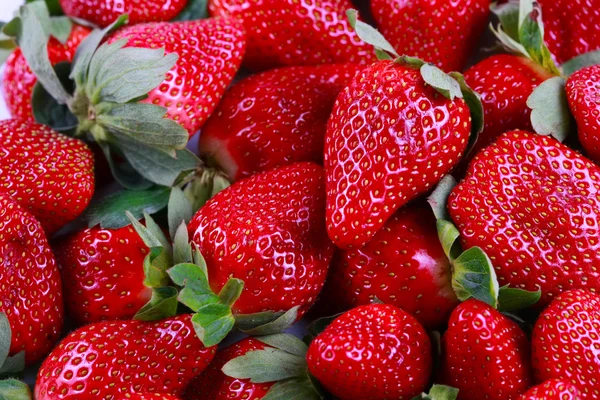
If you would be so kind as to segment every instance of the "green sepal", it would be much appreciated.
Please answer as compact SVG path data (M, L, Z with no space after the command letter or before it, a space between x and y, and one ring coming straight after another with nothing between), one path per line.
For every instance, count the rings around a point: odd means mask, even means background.
M426 199L432 209L437 220L450 220L450 216L448 212L447 205L448 199L452 191L457 184L456 180L453 176L448 174L443 177L429 197Z
M15 377L22 377L25 367L25 351L22 351L14 355L7 357L4 362L0 367L0 379Z
M230 186L230 183L224 175L213 169L204 167L200 167L201 171L198 176L195 176L191 182L185 187L184 192L186 196L191 203L193 212L198 211L208 200L221 191Z
M172 317L177 315L178 301L178 291L176 287L166 286L166 287L153 288L151 300L138 311L134 317L134 319L144 321L154 321Z
M161 247L153 247L144 259L143 266L145 276L144 285L151 288L159 288L168 285L168 277L166 273L166 267L165 266L167 263L163 261L166 257L166 251Z
M449 75L459 83L461 90L463 99L469 108L471 117L471 134L464 154L468 156L474 147L478 139L479 135L484 130L484 110L480 95L468 86L463 75L458 72L450 72Z
M376 50L376 54L380 57L387 53L395 58L400 56L399 55L394 48L385 38L381 33L371 26L359 20L358 19L358 11L354 9L347 9L346 14L350 24L357 34L360 39L367 44L372 45ZM391 58L385 57L386 60Z
M192 321L196 334L201 342L207 347L213 346L219 344L231 331L234 328L235 320L230 307L220 303L213 303L202 306L192 317Z
M144 191L155 185L154 183L145 178L134 169L127 159L122 159L118 160L117 156L120 152L113 148L112 144L104 142L98 142L97 144L101 149L109 165L112 174L116 181L122 186L127 189L135 191Z
M344 313L339 313L334 315L318 318L308 325L307 330L307 341L310 342L315 338L322 332L337 318Z
M187 224L193 216L193 212L192 205L182 190L178 187L172 187L168 203L168 222L170 235L174 240L176 231L179 229L182 223Z
M544 33L542 19L542 11L540 5L534 2L532 5L532 10L526 15L527 9L521 9L520 14L521 23L519 29L519 40L529 55L531 59L554 75L560 75L560 72L553 60L550 52L544 41ZM521 4L527 4L527 1L521 1ZM522 17L524 13L526 16Z
M502 312L512 312L533 306L540 300L542 293L540 290L534 292L516 288L512 288L507 285L500 288L498 300L498 310Z
M447 220L440 219L436 221L436 226L439 240L442 247L446 255L450 262L454 262L461 254L462 250L459 240L460 234L456 226Z
M45 0L48 9L51 16L60 16L64 15L64 13L60 4L59 0ZM30 3L36 1L45 1L43 0L26 0L25 3Z
M277 382L285 379L306 376L307 366L305 357L292 354L282 350L273 348L266 348L262 350L252 351L231 360L222 367L223 374L238 379L248 379L254 383Z
M73 22L69 17L63 16L56 17L50 17L50 35L57 39L63 45L67 44L69 38L71 34L73 26Z
M282 350L288 353L301 357L305 357L308 350L308 346L301 340L295 336L287 333L278 333L276 334L256 337L258 338L256 339L266 344L271 347Z
M600 64L600 50L595 50L590 52L579 55L566 62L562 64L560 68L563 76L567 77L571 75L575 72L583 68L591 66Z
M51 94L45 89L43 85L37 82L33 89L31 101L33 114L36 121L41 124L49 126L55 130L63 133L70 134L74 133L79 122L77 118L70 110L68 105L57 102ZM71 64L67 62L57 63L53 68L55 73L64 88L71 93L74 89L74 82L70 80L69 76Z
M451 76L432 64L424 63L419 70L424 81L449 100L453 100L456 98L463 98L463 94L459 82Z
M5 313L0 313L0 378L10 377L21 374L25 367L25 353L22 351L13 356L9 356L12 340L12 332L8 318Z
M473 247L463 252L458 258L453 261L452 286L458 298L462 301L472 298L479 300L495 308L498 306L498 297L499 289L496 274L490 259L482 249L478 247Z
M423 393L420 395L413 398L412 400L456 400L458 396L459 391L460 390L449 386L443 385L434 384L430 389L429 393Z
M198 20L205 19L209 17L208 10L208 0L189 0L186 6L174 19L174 21L193 21Z
M201 269L201 270L207 278L208 279L209 278L207 266L206 262L199 249L195 244L193 244L192 255L194 265Z
M8 357L11 345L12 337L12 332L9 321L5 313L0 312L0 366Z
M508 37L518 43L519 37L519 22L520 8L518 2L510 1L509 2L501 3L495 2L490 5L490 11L497 16L503 31Z
M189 263L193 263L194 261L192 247L189 241L189 237L187 228L186 224L182 222L179 227L176 231L173 237L173 260L174 264Z
M182 288L179 294L179 301L192 310L196 311L206 304L216 304L220 302L219 296L213 292L209 284L207 277L202 269L195 264L187 263L182 263L174 266L168 270L168 274L173 282Z
M317 381L309 376L306 377L292 378L277 382L272 386L265 396L262 397L262 400L321 400L327 398Z
M263 323L252 326L249 323L249 315L243 315L242 317L246 326L242 330L238 321L238 328L243 332L249 335L255 336L270 335L282 332L292 326L297 321L299 306L295 306L284 313L274 313L271 315L275 318L270 321L263 321ZM236 322L239 320L238 315L236 315ZM265 316L264 312L259 315Z
M394 63L409 67L413 69L420 69L424 64L425 66L426 62L418 58L404 55L398 57L394 59Z
M0 400L31 400L32 396L31 392L29 388L25 383L15 379L8 379L0 381Z
M531 122L535 132L541 135L546 136L550 135L562 142L566 139L571 129L572 116L570 112L567 96L565 88L566 82L563 77L556 76L541 83L532 93L527 100L527 105L531 110Z
M2 31L4 26L6 23L0 20L0 65L3 64L13 51L17 48L17 44L14 38L4 34Z

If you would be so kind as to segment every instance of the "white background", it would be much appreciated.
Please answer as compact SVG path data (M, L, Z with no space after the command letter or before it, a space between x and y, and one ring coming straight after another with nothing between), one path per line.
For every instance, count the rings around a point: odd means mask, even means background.
M19 5L23 3L23 0L0 0L0 21L8 22L12 17L14 12L18 7ZM4 96L0 96L0 120L5 119L11 117L6 110L3 97Z

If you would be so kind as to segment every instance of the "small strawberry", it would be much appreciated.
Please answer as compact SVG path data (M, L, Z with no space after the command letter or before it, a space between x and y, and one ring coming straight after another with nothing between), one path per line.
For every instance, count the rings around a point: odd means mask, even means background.
M460 304L453 312L448 323L448 328L442 339L442 351L443 355L441 375L441 379L445 384L459 389L458 400L476 400L484 398L492 400L517 400L530 386L532 382L531 375L529 343L527 337L517 324L490 306L478 300L470 299Z
M35 390L36 399L40 400L69 399L92 398L112 399L129 394L149 392L162 393L180 396L193 377L206 368L214 356L215 347L205 348L197 338L189 314L154 322L145 322L133 320L116 322L105 322L86 326L71 333L56 347L44 362L39 370Z
M489 0L461 0L455 1L437 0L433 1L425 0L372 0L371 5L371 10L381 32L390 42L400 54L411 55L432 63L447 71L460 70L464 68L471 53L476 46L488 22L489 12Z
M583 399L577 387L567 381L559 379L550 379L541 384L530 389L519 398L519 400L579 400Z
M9 354L14 355L24 350L27 364L31 364L39 360L52 348L59 337L63 326L63 307L60 274L40 223L29 213L9 196L0 193L0 312L5 313L10 325L12 336Z
M595 65L578 70L568 78L565 88L570 110L577 124L578 134L579 140L589 156L596 162L600 162L600 135L598 131L600 128L600 87L597 86L600 79L600 65Z
M8 193L40 221L48 237L81 214L90 202L94 191L94 159L91 151L82 141L61 135L47 127L33 122L17 119L0 121L0 192Z
M594 293L583 290L572 290L562 294L555 299L540 316L534 327L532 342L533 351L532 355L535 377L539 382L550 379L560 379L571 383L579 389L582 399L600 399L600 359L597 352L600 347L600 296Z
M243 64L254 70L262 70L285 66L343 63L367 63L375 60L372 48L361 41L351 28L345 17L345 11L353 6L349 0L318 0L309 2L292 0L210 0L208 5L211 16L231 16L243 21L248 37L248 47Z
M233 86L225 95L212 117L208 120L201 133L199 145L200 153L211 163L216 163L226 174L233 181L279 166L305 161L322 163L326 123L338 93L344 88L362 67L354 64L291 67L272 70L246 78Z

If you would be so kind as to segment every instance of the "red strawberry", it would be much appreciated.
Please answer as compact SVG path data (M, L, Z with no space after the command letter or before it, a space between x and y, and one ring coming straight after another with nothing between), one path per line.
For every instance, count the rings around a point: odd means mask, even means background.
M399 53L414 56L435 64L446 71L463 70L471 53L476 46L488 22L490 4L488 0L459 0L455 1L439 0L371 0L371 10L381 32L392 44Z
M71 399L94 398L111 399L128 394L151 392L180 395L192 378L206 368L214 356L215 347L207 348L197 339L189 314L154 322L145 322L134 320L93 324L79 329L68 335L52 352L44 362L39 370L34 394L38 400Z
M445 384L459 389L458 400L490 399L505 400L516 399L529 388L532 382L529 355L529 342L525 334L517 324L490 306L478 300L470 299L460 304L453 312L448 323L448 329L443 336L442 341L443 356L441 378Z
M59 0L61 6L65 13L69 16L82 19L101 27L105 27L109 25L122 14L129 14L129 24L137 24L146 22L161 21L169 21L178 15L184 8L190 0L122 0L116 1L94 0Z
M16 354L24 349L27 363L30 364L40 359L53 347L61 332L63 321L63 310L60 274L40 223L27 211L8 196L0 193L0 312L5 313L10 323L12 334L10 354Z
M421 205L412 205L403 208L393 215L371 240L363 248L348 250L340 250L334 258L322 296L319 304L326 308L333 308L332 314L358 306L372 303L376 298L385 303L394 305L410 313L427 327L437 327L445 323L450 313L458 301L452 288L450 264L438 240L435 220L430 210Z
M211 16L231 16L242 20L248 35L248 47L244 62L250 69L261 70L285 66L326 64L350 62L355 64L376 61L372 48L361 41L350 27L345 15L346 10L352 7L350 0L317 0L313 1L279 0L211 0L208 5Z
M600 359L597 352L600 347L600 296L594 293L582 290L572 290L564 293L557 297L540 316L535 325L532 338L533 358L533 364L536 380L541 381L549 379L561 379L572 383L580 390L582 399L600 399Z
M6 66L2 80L2 88L7 107L13 117L34 121L32 111L31 100L33 89L38 80L29 67L20 49L16 49L6 61ZM69 38L64 45L52 36L48 44L48 53L49 59L52 65L67 61L72 62L76 49L84 38L90 33L91 29L80 25L74 24Z
M539 303L542 307L560 293L571 288L586 288L600 291L600 274L597 270L600 254L597 250L600 242L600 169L587 159L553 139L519 131L503 134L495 144L482 151L471 163L466 178L453 190L448 202L449 213L460 232L464 249L479 246L486 252L495 268L500 286L508 284L512 287L533 291L541 289L542 297Z
M200 153L217 164L228 176L231 180L237 180L275 167L303 161L310 161L322 163L325 127L336 97L362 67L354 64L309 67L292 67L277 69L249 77L233 86L226 94L215 112L203 128L199 145Z
M173 395L160 393L149 393L139 394L127 394L124 396L117 398L120 400L180 400L181 398Z
M14 198L40 221L48 237L81 214L90 202L94 191L94 162L92 152L82 141L61 135L45 126L23 120L15 119L0 121L0 191L10 194Z
M217 353L214 360L205 371L190 383L184 396L186 400L201 400L208 399L213 400L260 399L266 395L274 383L262 383L258 384L252 383L247 379L238 379L227 376L221 370L225 364L231 360L244 355L249 352L263 349L267 346L257 340L250 338L246 338Z
M566 381L558 379L550 379L539 385L532 388L522 395L518 400L578 400L582 399L580 392L574 385Z
M96 227L79 231L62 242L55 253L62 270L62 275L65 286L65 302L70 318L79 325L107 320L130 319L150 300L152 290L144 285L144 259L149 250L131 225L117 229L103 229Z
M372 304L358 307L337 318L311 343L306 357L310 373L329 391L336 397L347 400L410 399L422 392L429 382L432 362L430 340L422 326L409 314L391 305Z

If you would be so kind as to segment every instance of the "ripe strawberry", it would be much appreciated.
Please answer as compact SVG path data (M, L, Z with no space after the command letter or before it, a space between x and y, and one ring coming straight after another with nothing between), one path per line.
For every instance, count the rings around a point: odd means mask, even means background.
M30 121L34 121L31 100L33 89L37 82L37 78L27 63L20 49L16 49L7 60L5 70L2 79L2 86L3 94L8 110L13 117L24 119ZM67 61L72 62L76 49L84 38L90 33L91 29L74 23L70 36L64 45L52 36L47 46L49 59L52 65Z
M189 314L154 322L145 322L134 320L93 324L81 328L68 335L52 352L44 362L39 370L35 389L36 400L55 400L81 399L86 397L113 399L120 395L149 392L181 395L188 383L209 364L215 353L215 347L207 348L197 339Z
M422 326L409 314L391 305L373 304L358 307L337 318L311 343L306 357L310 373L330 392L336 397L347 400L410 399L422 392L429 382L432 362L430 340Z
M61 267L64 286L65 304L71 319L78 325L88 324L105 320L130 319L150 300L152 290L145 286L144 259L149 250L131 225L117 229L102 229L98 227L89 228L75 233L60 243L55 252L58 262Z
M575 386L567 381L558 379L550 379L541 384L530 389L519 398L519 400L578 400L582 399L580 392Z
M31 364L39 360L53 347L61 332L63 321L63 310L60 274L40 223L29 213L9 196L0 193L0 312L6 313L12 333L10 351L11 356L24 350L27 364Z
M232 16L243 21L248 37L248 47L243 64L254 70L262 70L285 66L343 63L365 63L376 61L372 48L361 41L350 27L345 15L346 10L352 7L350 0L318 0L309 2L290 0L267 1L259 0L210 0L208 4L210 15L215 16Z
M600 291L600 275L596 268L600 255L596 250L600 237L600 169L588 160L554 139L519 131L503 134L495 144L482 151L471 163L466 178L452 191L448 203L450 215L460 232L464 248L479 246L486 252L495 268L500 286L508 284L512 287L534 291L541 289L542 295L539 305L543 306L563 291L575 288L586 288Z
M334 257L320 303L325 308L331 309L332 314L358 306L372 303L376 298L387 304L392 304L411 314L427 327L438 327L446 322L451 311L457 305L458 301L452 288L450 264L438 240L435 220L431 211L421 204L404 207L391 217L386 223L363 248L348 250L339 250Z
M139 394L127 394L123 396L118 398L118 400L181 400L181 398L173 395L160 393L149 393Z
M344 88L362 67L354 64L343 64L308 67L291 67L272 70L246 78L232 87L225 95L217 109L203 128L199 144L200 153L206 158L217 164L233 182L256 173L297 162L308 161L322 163L326 123L338 93Z
M600 347L600 296L594 293L583 290L572 290L564 293L557 297L540 316L535 325L532 338L533 364L535 376L538 381L543 381L549 379L562 379L574 384L580 390L582 399L600 399L600 360L597 355Z
M90 202L94 191L94 163L92 153L82 141L61 135L46 126L23 120L14 119L0 121L0 191L8 193L40 221L48 237L81 214Z
M371 5L372 14L382 34L386 37L399 53L414 56L430 62L447 71L463 70L471 53L476 46L488 22L490 4L488 0L460 0L451 2L444 0L431 1L427 0L372 0Z
M529 355L529 342L525 334L517 324L490 306L478 300L470 299L460 304L453 312L448 323L448 329L442 337L442 349L443 355L441 377L443 383L459 389L458 400L488 399L507 400L516 399L529 388L532 382Z
M244 355L249 352L263 349L268 346L259 341L251 338L245 338L231 346L218 352L213 360L207 369L190 383L184 396L188 400L201 400L205 399L218 400L247 399L262 399L273 385L273 383L253 383L248 379L238 379L227 376L222 371L223 366L231 360Z
M95 25L102 27L108 26L122 14L129 14L129 24L137 24L146 22L161 21L169 21L178 15L184 8L187 4L189 0L125 0L115 1L93 0L59 0L62 7L66 15L85 20Z

